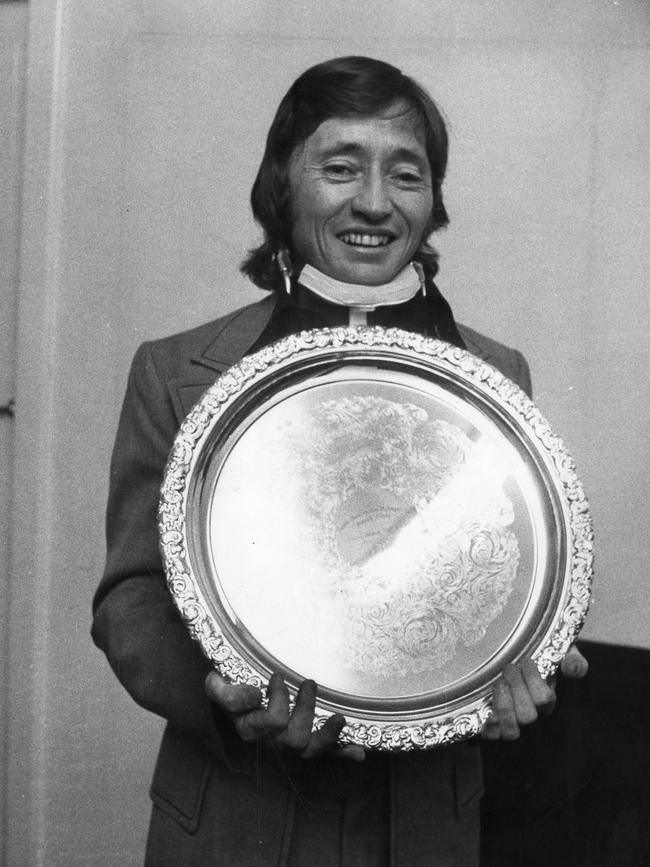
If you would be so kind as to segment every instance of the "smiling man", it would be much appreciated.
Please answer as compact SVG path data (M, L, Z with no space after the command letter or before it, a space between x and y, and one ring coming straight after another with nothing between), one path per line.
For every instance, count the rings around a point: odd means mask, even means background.
M431 171L424 144L424 135L412 110L402 103L395 103L381 115L363 119L328 119L292 155L289 171L293 221L292 248L298 264L308 263L336 280L371 287L389 283L411 262L424 237L428 237L433 204Z
M364 754L362 747L337 742L345 720L337 714L313 731L316 683L304 681L292 708L281 671L271 676L266 705L256 688L226 683L212 668L180 619L166 586L158 546L156 511L166 458L182 419L219 373L252 351L305 328L329 327L360 321L402 328L441 339L481 356L529 391L529 370L521 354L459 325L434 284L438 258L428 237L448 221L441 194L447 159L447 134L441 114L425 90L393 66L370 58L346 57L314 66L296 80L278 107L252 194L252 210L265 235L262 244L250 252L241 270L269 294L264 300L186 333L142 345L133 362L113 456L107 522L108 553L105 573L95 598L93 636L128 691L143 706L168 720L151 791L154 805L147 850L148 865L286 865L290 867L462 865L477 864L481 767L477 744L468 742L415 754ZM529 660L508 668L494 693L494 716L485 736L510 739L554 702L554 693ZM373 508L394 511L401 506L384 486L374 495ZM568 656L564 668L579 676L587 666L575 651ZM344 550L355 560L367 556L354 539L343 539Z

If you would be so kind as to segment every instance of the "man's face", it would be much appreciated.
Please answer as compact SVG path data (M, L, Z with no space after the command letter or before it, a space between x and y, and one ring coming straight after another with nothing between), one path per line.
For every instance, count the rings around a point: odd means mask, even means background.
M293 224L292 237L294 252L299 260L340 281L372 286L389 282L413 257L427 231L433 206L432 178L423 140L412 114L397 107L381 115L368 118L333 118L323 122L309 138L293 152L289 165L289 176Z

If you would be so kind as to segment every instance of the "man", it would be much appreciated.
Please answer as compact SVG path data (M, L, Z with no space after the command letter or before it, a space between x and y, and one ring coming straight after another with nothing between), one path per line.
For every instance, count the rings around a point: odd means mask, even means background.
M271 677L266 708L258 689L227 683L204 659L179 618L166 587L158 549L156 512L164 465L177 428L189 409L222 370L264 345L303 328L346 324L361 310L371 324L393 325L449 341L485 358L529 391L527 364L519 353L458 325L433 282L438 260L427 239L448 221L441 193L447 158L446 127L433 101L418 85L389 64L352 56L317 65L298 78L282 101L272 125L252 197L253 210L266 235L262 245L251 252L242 269L257 285L274 293L258 303L200 328L141 347L134 359L114 451L107 519L108 553L106 571L96 597L93 637L136 702L169 720L152 788L154 806L147 853L148 864L408 865L477 863L480 762L475 742L409 755L366 754L359 746L337 744L345 719L335 714L317 732L312 730L317 684L308 680L301 685L292 713L281 671ZM554 693L529 659L507 669L495 690L493 716L485 737L510 739L554 703ZM573 650L563 666L578 676L587 669L583 658Z

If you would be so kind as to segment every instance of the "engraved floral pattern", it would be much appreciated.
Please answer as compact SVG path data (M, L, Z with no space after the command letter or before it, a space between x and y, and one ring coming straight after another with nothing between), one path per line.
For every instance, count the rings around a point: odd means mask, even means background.
M334 601L346 623L346 657L350 666L374 675L406 676L443 666L455 655L458 646L475 644L484 637L487 627L504 608L515 578L520 553L515 535L508 528L514 518L511 504L489 466L482 472L478 446L458 427L441 419L431 420L424 409L380 397L360 395L322 402L313 409L308 427L294 433L295 452L306 486L311 522L302 531L314 535L314 549L323 552L327 570L321 580L329 582Z

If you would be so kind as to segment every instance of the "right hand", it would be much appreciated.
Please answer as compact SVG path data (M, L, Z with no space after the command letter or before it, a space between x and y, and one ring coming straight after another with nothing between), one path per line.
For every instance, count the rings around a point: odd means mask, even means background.
M266 709L262 704L262 692L254 686L230 684L214 670L207 675L205 682L206 695L231 719L240 738L247 743L262 739L273 743L281 748L290 750L307 759L329 754L359 762L365 760L365 750L359 745L338 745L338 738L345 724L345 718L340 714L335 714L327 719L320 729L312 731L314 717L317 687L313 680L305 680L300 686L293 711L290 711L288 690L281 674L275 672L270 679L267 692L268 702Z

